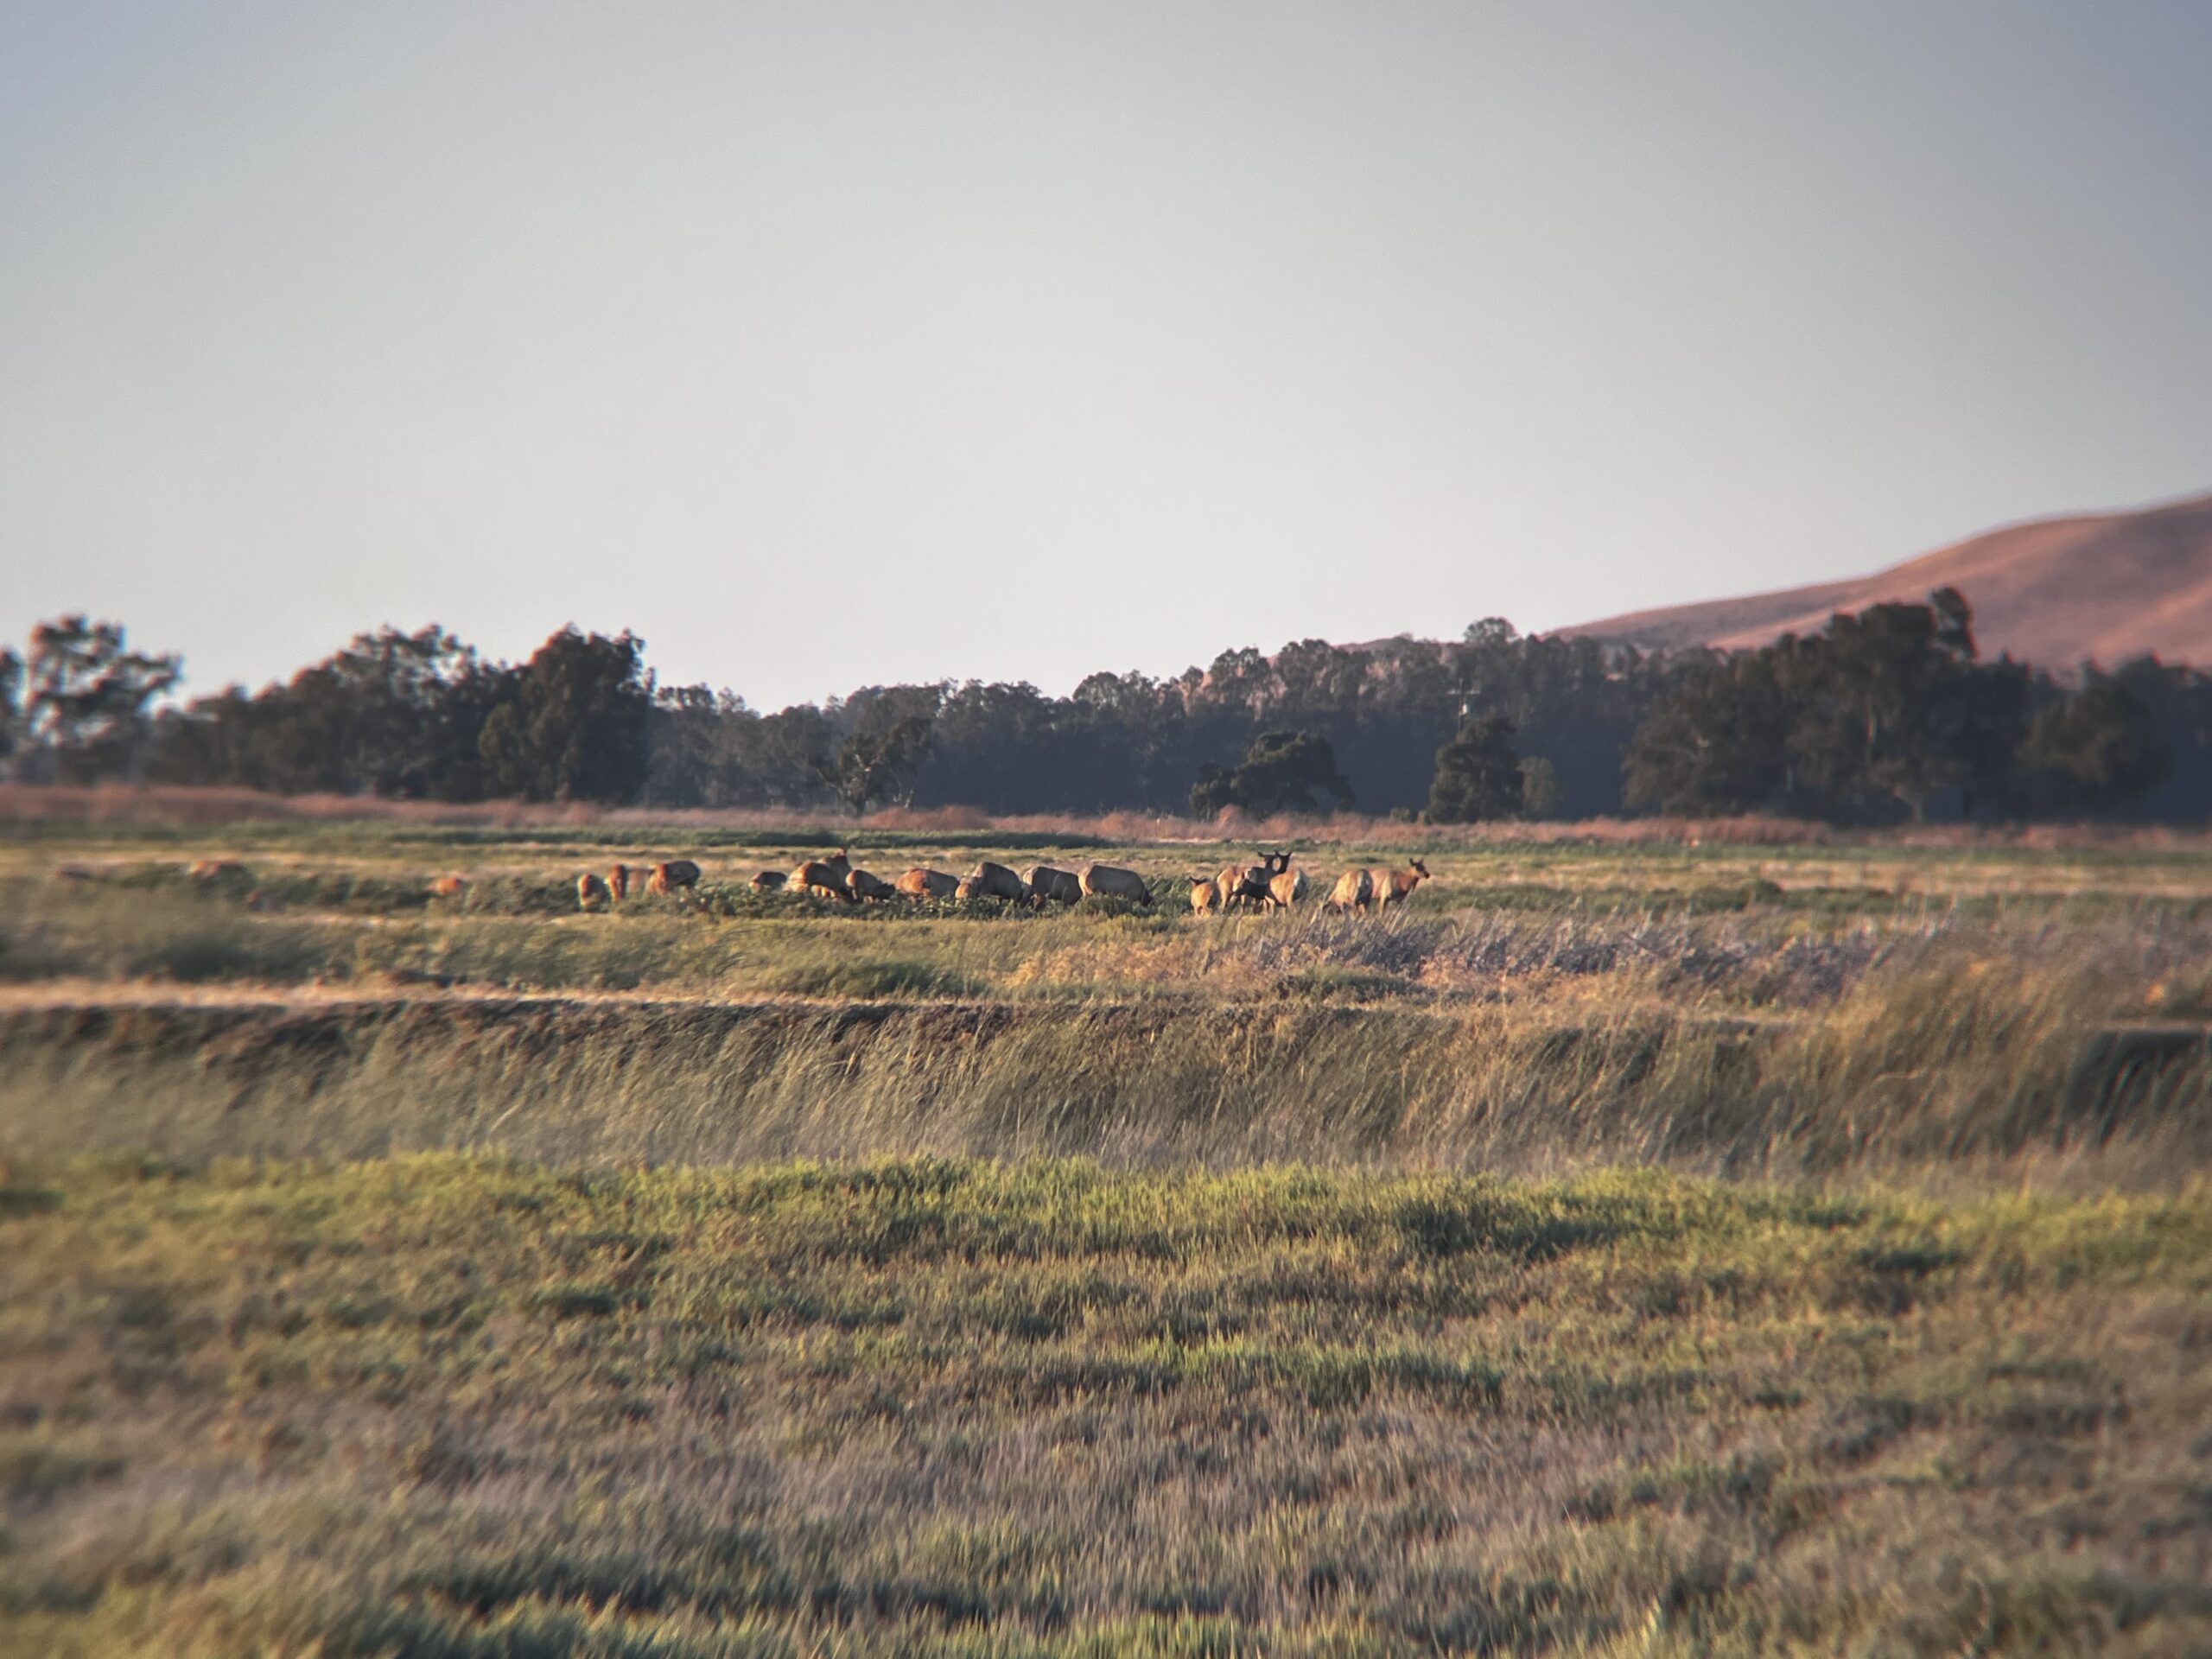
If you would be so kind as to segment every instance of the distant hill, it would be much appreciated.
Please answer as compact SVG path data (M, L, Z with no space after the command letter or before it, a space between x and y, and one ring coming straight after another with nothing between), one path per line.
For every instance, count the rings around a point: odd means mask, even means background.
M1864 577L1751 596L1643 611L1556 631L1669 650L1703 644L1726 649L1758 647L1784 632L1816 632L1834 613L1891 601L1917 601L1944 585L1962 590L1972 606L1976 638L1986 657L2003 653L2057 671L2092 659L2107 666L2148 652L2167 661L2212 666L2212 494L2136 512L2043 519L1994 531Z

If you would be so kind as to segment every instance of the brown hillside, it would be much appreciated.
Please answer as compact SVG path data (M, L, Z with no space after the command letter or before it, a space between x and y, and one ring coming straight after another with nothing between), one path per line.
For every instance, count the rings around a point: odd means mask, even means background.
M1918 601L1937 588L1955 585L1968 597L1981 650L2059 669L2089 659L2108 665L2147 652L2169 661L2212 664L2212 495L2137 512L2040 520L1992 531L1862 578L1733 599L1645 611L1560 630L1562 634L1611 638L1649 648L1678 648L1701 644L1732 649L1761 645L1784 632L1816 632L1834 613L1890 601Z

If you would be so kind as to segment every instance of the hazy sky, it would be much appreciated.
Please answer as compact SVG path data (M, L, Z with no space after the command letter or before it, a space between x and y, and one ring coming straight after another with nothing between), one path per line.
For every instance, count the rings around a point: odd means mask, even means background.
M1173 672L1233 645L1459 631L1491 613L1526 627L1866 570L2005 520L2212 489L2212 3L1678 3L819 5L513 3L0 4L0 633L69 608L124 620L138 644L185 651L195 690L283 675L375 624L442 621L497 655L522 655L561 623L639 632L664 679L731 686L760 707L897 678L1026 677L1059 691L1094 667Z

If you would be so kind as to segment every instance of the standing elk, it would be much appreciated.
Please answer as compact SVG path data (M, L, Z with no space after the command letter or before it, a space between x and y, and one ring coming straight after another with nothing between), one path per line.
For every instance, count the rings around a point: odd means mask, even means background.
M1020 873L1020 879L1039 905L1049 902L1073 905L1084 897L1085 890L1076 874L1039 863Z
M1338 877L1324 905L1326 909L1338 912L1357 912L1365 909L1372 899L1372 877L1366 868L1355 868L1345 872Z
M1394 903L1402 905L1422 880L1429 876L1422 860L1414 859L1402 870L1377 866L1369 871L1373 899L1378 909L1386 910Z
M608 902L610 895L609 885L596 873L586 872L578 876L576 882L576 893L579 908L587 911L595 910Z
M690 860L673 860L655 864L646 880L647 893L662 896L681 889L696 889L701 873L699 866Z
M1309 890L1307 879L1304 871L1287 869L1272 876L1268 883L1268 897L1271 908L1290 909L1305 899Z
M1217 912L1221 906L1220 891L1215 877L1193 875L1187 878L1190 887L1190 906L1193 914L1206 915Z
M1224 867L1215 878L1220 898L1220 906L1224 912L1235 907L1241 901L1265 906L1270 900L1269 884L1274 877L1288 870L1293 855L1290 852L1263 853L1261 865Z
M957 897L961 884L959 879L948 874L917 866L898 878L895 887L900 893L915 899L948 899Z
M1018 904L1025 901L1030 897L1030 890L1015 871L1003 865L986 861L979 863L975 870L962 882L958 896L963 899L983 897L1000 899Z
M830 897L849 900L851 897L848 886L852 869L847 850L841 847L825 859L806 859L791 871L785 884L787 890L795 890L810 896Z
M750 879L749 886L753 891L765 893L782 890L785 887L788 878L786 872L762 870Z
M1148 885L1138 872L1093 861L1085 865L1078 874L1079 890L1084 896L1124 899L1148 908L1154 899Z
M849 903L855 899L849 884L852 868L842 849L832 860L807 860L791 872L786 886L810 896L830 898Z
M897 897L898 888L864 869L855 868L849 872L847 880L847 893L853 901L881 902Z
M606 884L610 899L617 902L626 900L629 893L631 873L627 864L618 862L612 865L606 876Z

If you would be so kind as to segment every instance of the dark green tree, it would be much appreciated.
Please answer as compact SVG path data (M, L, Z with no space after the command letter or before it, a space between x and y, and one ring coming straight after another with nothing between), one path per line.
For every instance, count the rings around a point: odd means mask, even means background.
M22 707L23 661L12 649L0 648L0 771L4 769L23 743L25 712Z
M827 779L847 811L858 815L900 798L932 742L939 700L937 688L903 687L859 693L847 706L854 722L836 751L833 769Z
M632 801L648 772L652 689L642 663L643 642L626 632L616 638L582 633L571 625L552 636L523 667L511 671L478 739L492 793L534 800Z
M1352 788L1338 766L1329 740L1311 732L1270 731L1261 734L1249 746L1241 764L1231 772L1212 764L1202 767L1190 799L1193 813L1209 817L1230 806L1262 814L1318 811L1319 797L1327 797L1338 810L1350 810L1355 798Z
M1436 753L1436 767L1426 812L1430 823L1463 823L1519 816L1523 804L1523 775L1513 743L1516 728L1503 715L1490 715L1471 720Z
M1565 793L1554 764L1543 755L1524 758L1520 764L1522 788L1522 815L1535 821L1557 818L1565 802Z
M1923 605L1885 604L1834 618L1823 633L1802 639L1789 634L1761 651L1710 657L1688 672L1638 726L1624 760L1624 798L1630 807L1694 814L1777 808L1847 822L1923 817L1940 796L1955 791L1959 810L1968 812L2005 798L2024 723L2030 683L2024 670L2008 661L1978 664L1967 602L1955 589L1942 589Z
M2020 752L2033 799L2043 808L2059 810L2107 810L2155 788L2165 777L2171 760L2144 703L2117 681L2094 673L2076 692L2044 709L2035 719Z
M1212 761L1202 766L1189 798L1192 814L1201 818L1211 818L1223 811L1243 804L1234 771Z
M1869 819L1891 816L1899 806L1918 819L1939 791L1972 788L1978 754L1989 748L1988 734L1977 727L1997 711L1988 699L1977 696L1976 652L1967 603L1956 588L1933 593L1925 605L1882 604L1833 618L1825 633L1802 641L1786 638L1773 649L1780 690L1790 707L1791 795L1802 804L1834 819ZM2006 753L2018 745L2018 731L2002 734L1995 747Z
M182 658L175 654L149 654L130 651L122 624L89 621L80 613L38 625L31 635L21 723L26 758L41 761L60 782L86 783L133 775L143 761L153 728L152 705L182 679Z
M1637 725L1623 763L1624 802L1630 809L1685 816L1739 813L1770 804L1787 791L1789 712L1781 701L1771 651L1707 658Z

